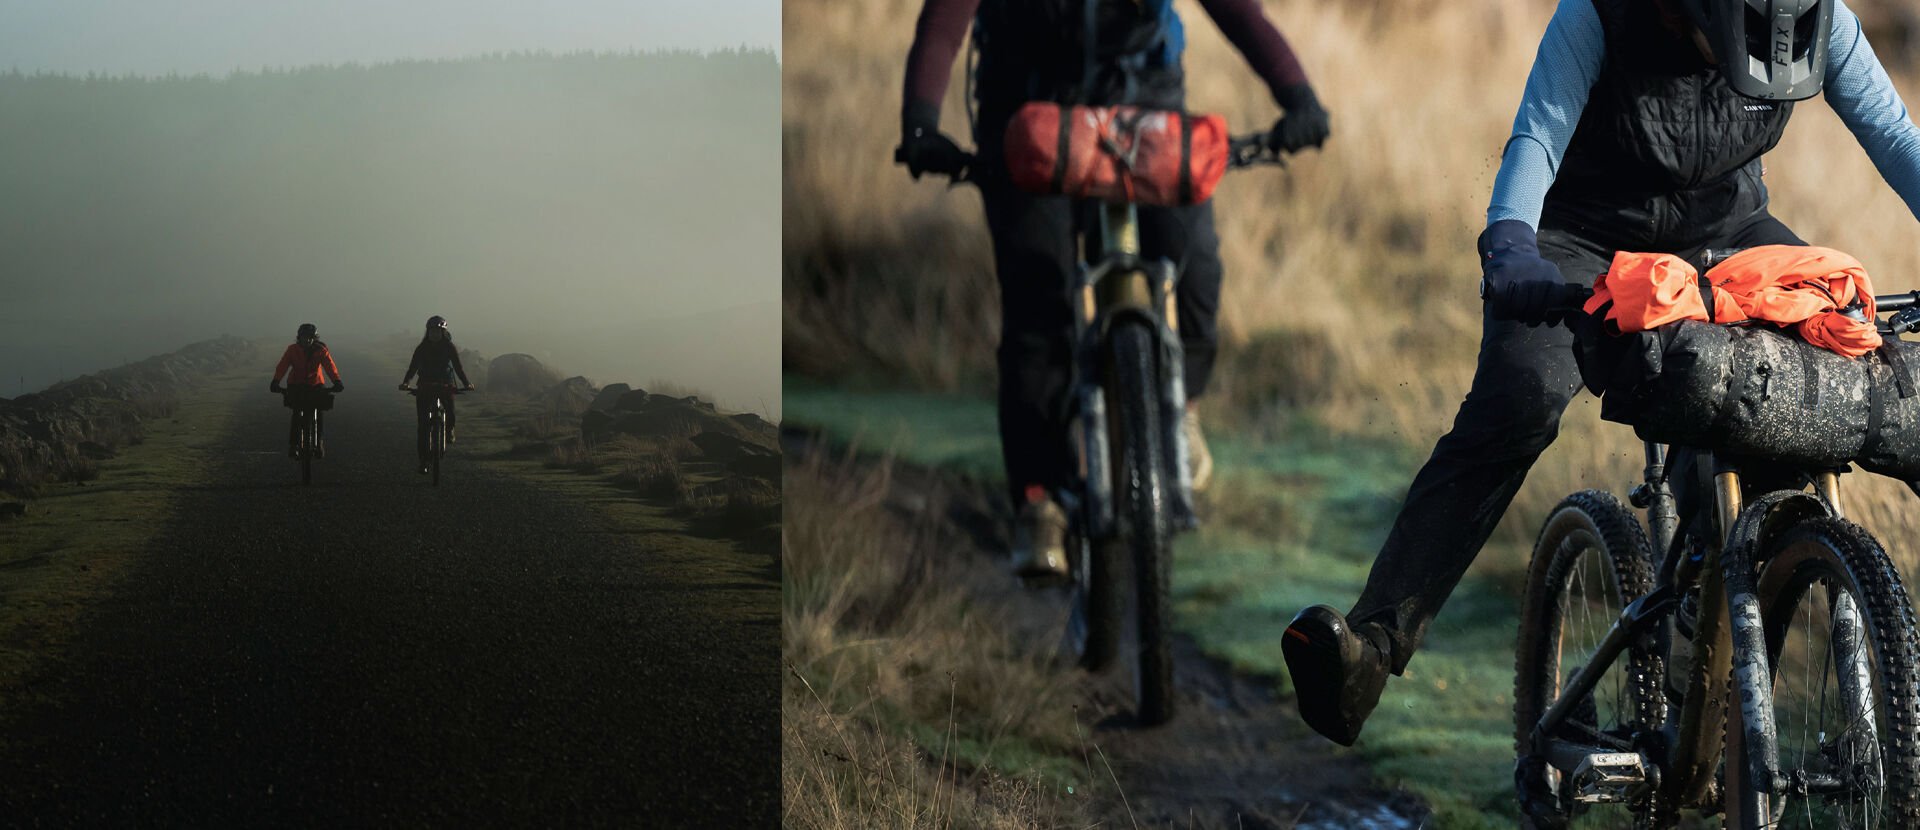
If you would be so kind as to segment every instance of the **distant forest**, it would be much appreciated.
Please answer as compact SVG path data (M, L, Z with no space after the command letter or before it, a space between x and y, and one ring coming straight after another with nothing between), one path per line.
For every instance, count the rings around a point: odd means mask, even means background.
M244 72L224 77L117 77L0 73L0 354L10 394L16 367L47 382L218 334L290 331L294 317L327 317L334 329L411 330L431 307L476 322L561 332L633 319L686 315L778 296L780 64L771 49L708 52L507 54L467 59ZM170 340L149 350L121 342L136 334Z

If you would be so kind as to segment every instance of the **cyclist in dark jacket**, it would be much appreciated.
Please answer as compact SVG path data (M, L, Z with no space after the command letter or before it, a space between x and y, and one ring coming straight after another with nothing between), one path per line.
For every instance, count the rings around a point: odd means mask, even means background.
M403 391L410 391L409 383L417 374L420 381L416 397L417 447L421 474L429 471L428 421L434 400L438 399L444 403L448 444L453 443L455 422L455 382L456 376L464 392L473 390L460 360L459 349L452 341L446 319L436 314L428 320L423 338L414 350L408 367L399 388Z
M1346 616L1325 605L1303 610L1281 639L1304 719L1323 735L1349 746L1376 705L1388 673L1401 673L1443 603L1493 530L1535 460L1554 439L1562 413L1581 383L1565 327L1545 326L1560 282L1591 283L1618 250L1671 253L1693 260L1705 249L1804 243L1769 213L1761 157L1779 141L1795 101L1822 93L1908 207L1920 217L1920 134L1861 31L1858 19L1840 0L1770 0L1771 14L1749 17L1750 0L1561 0L1543 38L1495 183L1487 226L1478 242L1485 291L1513 297L1521 322L1485 320L1477 372L1453 425L1416 477L1357 603Z
M1064 574L1066 517L1055 496L1074 479L1076 466L1068 436L1066 395L1070 369L1070 287L1077 260L1074 232L1084 213L1068 198L1027 195L1013 187L1000 160L1000 139L1017 108L1032 100L1181 109L1184 103L1183 28L1167 0L925 0L907 63L899 156L913 174L958 172L966 157L955 142L939 131L939 111L953 63L971 23L980 51L977 80L976 158L972 174L982 192L1001 293L1003 327L998 353L1000 428L1004 462L1016 511L1013 552L1017 570L1032 576ZM1187 400L1203 395L1215 356L1217 312L1222 273L1211 206L1143 207L1138 213L1143 254L1180 264L1177 323L1185 347ZM1201 6L1259 74L1285 113L1272 132L1274 146L1289 152L1322 145L1330 124L1293 52L1254 0L1201 0ZM1210 460L1190 408L1185 428L1194 453L1196 487L1204 486ZM1088 9L1096 14L1098 43L1092 60L1082 60Z

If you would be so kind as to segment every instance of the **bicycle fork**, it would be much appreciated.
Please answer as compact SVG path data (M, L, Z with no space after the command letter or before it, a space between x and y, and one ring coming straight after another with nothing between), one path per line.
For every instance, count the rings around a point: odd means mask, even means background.
M1169 495L1175 528L1190 529L1195 525L1188 446L1183 425L1186 405L1183 350L1177 329L1176 267L1166 259L1147 261L1140 256L1136 207L1130 204L1109 204L1101 206L1099 235L1105 255L1096 266L1081 265L1074 288L1076 377L1075 408L1080 431L1081 472L1084 480L1085 513L1092 538L1104 538L1116 534L1109 413L1104 384L1108 336L1116 321L1133 320L1146 324L1154 335L1158 349L1160 422L1175 485Z

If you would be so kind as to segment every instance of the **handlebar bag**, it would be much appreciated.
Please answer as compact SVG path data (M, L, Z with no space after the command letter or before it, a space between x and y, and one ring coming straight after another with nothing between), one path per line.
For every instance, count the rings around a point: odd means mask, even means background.
M1154 206L1181 206L1207 201L1226 169L1230 153L1227 126L1224 117L1127 106L1094 107L1030 101L1010 120L1004 139L1005 162L1014 185L1029 193Z
M1582 368L1590 386L1602 385L1602 419L1632 425L1640 439L1807 467L1838 467L1848 463L1907 482L1920 481L1920 345L1886 337L1879 349L1854 359L1807 342L1772 326L1729 327L1688 320L1612 340L1604 350L1591 349L1587 333L1582 335ZM1610 359L1603 371L1593 371L1601 353Z

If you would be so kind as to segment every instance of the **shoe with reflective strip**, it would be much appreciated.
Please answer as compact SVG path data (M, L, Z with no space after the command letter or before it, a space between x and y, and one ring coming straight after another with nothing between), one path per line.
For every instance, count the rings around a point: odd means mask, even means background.
M1370 631L1368 637L1352 629L1342 614L1325 605L1304 609L1284 631L1282 647L1303 720L1317 732L1341 745L1352 746L1378 702L1388 676L1388 661L1384 651L1385 632Z

